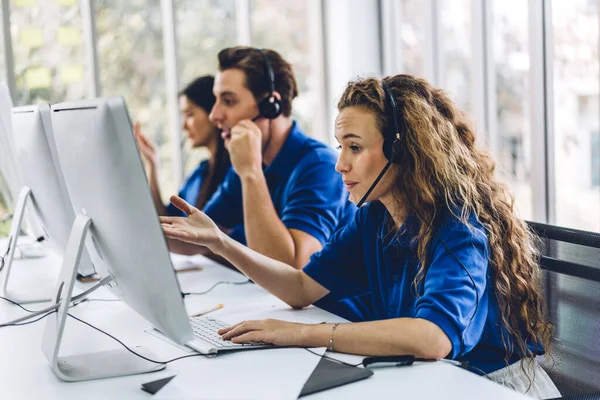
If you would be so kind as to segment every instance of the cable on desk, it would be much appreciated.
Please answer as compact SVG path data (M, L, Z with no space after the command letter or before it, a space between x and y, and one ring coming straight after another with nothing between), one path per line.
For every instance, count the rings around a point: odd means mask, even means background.
M435 361L444 362L458 367L464 369L491 380L486 372L480 369L471 365L467 362L462 362L454 360L446 359L415 358L414 361L417 362L428 362ZM360 367L363 363L354 364L350 364L342 361L338 359L317 353L308 348L304 349L315 355L347 366L354 367Z
M228 281L220 281L216 283L208 289L204 291L200 292L182 292L183 297L191 295L202 295L208 293L218 286L222 284L240 285L244 285L252 282L250 281L252 280L248 280L240 282Z
M0 328L4 327L15 326L21 326L31 324L39 321L47 317L52 314L57 312L56 308L38 318L37 319L25 322L11 323L4 324L0 324ZM83 299L74 303L68 308L72 308L86 301L91 301L93 300ZM18 303L14 303L16 304L20 306Z
M38 311L34 310L31 310L26 308L19 303L16 302L10 299L0 296L0 299L4 300L15 305L19 307L25 311L30 313L34 313Z
M55 310L53 310L49 312L36 319L29 321L25 322L8 324L4 324L0 325L0 328L5 327L17 326L21 326L31 324L39 321L47 317L52 314L58 312Z
M136 352L131 349L121 341L112 335L79 318L72 315L72 314L68 313L68 316L102 333L116 341L128 351L133 354L147 361L157 364L165 365L172 362L182 359L187 358L201 356L207 356L200 353L196 353L178 357L165 361L157 361L146 357Z
M35 312L29 311L31 314L0 324L0 327L13 325L42 314L50 311L58 309L61 303L58 303L43 309ZM72 297L71 300L72 302L76 302L95 290L101 286L112 281L112 277L110 276L103 279L92 287L77 295Z
M444 362L449 364L454 365L486 378L491 381L491 378L489 378L488 374L482 370L469 364L469 362L467 361L462 362L454 360L444 359L438 359L438 361Z

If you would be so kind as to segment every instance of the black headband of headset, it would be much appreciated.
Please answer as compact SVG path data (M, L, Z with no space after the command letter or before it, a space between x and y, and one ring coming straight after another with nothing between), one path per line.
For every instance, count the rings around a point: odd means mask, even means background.
M391 114L393 121L393 127L394 131L393 132L392 139L400 139L400 131L398 122L396 102L390 89L383 79L382 82L382 87L385 93L387 101L387 105L392 109L387 114Z
M265 69L265 73L267 76L269 88L269 97L273 96L275 89L275 84L274 73L270 63L266 55L262 49L257 49L260 53L262 56L264 63Z

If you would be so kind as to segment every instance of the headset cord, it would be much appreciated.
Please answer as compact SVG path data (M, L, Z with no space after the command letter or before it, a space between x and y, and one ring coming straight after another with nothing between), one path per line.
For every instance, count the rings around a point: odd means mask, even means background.
M208 293L218 286L222 284L240 285L244 285L252 282L251 280L247 280L245 281L238 282L230 281L220 281L214 284L208 289L204 291L200 292L182 292L182 297L193 295L202 295Z

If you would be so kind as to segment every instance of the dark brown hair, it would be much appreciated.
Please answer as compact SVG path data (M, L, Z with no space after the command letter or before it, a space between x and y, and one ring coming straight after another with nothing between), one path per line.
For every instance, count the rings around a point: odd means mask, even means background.
M265 69L265 62L263 56L256 48L240 46L222 49L218 54L219 70L222 71L229 69L238 69L243 71L246 77L245 85L253 94L256 101L259 102L268 94L270 85L268 76ZM284 60L279 53L269 49L262 49L271 66L274 76L274 88L281 96L282 114L287 117L291 116L292 108L292 100L298 96L298 88L291 64Z
M224 140L221 136L220 130L215 127L215 134L217 138L217 147L216 154L211 154L214 159L214 171L209 171L210 180L202 183L209 186L204 190L201 189L199 194L202 198L197 199L195 206L202 209L205 204L212 196L223 181L228 170L231 164L229 154L225 147ZM211 75L207 75L197 78L186 86L183 90L179 92L179 96L185 96L191 102L204 110L209 115L216 101L215 97L212 90L214 83L214 77Z

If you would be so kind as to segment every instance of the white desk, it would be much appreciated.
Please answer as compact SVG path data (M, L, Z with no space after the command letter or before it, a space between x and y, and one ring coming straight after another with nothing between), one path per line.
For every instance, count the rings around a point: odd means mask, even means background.
M0 399L31 399L35 398L56 399L152 399L151 395L139 389L142 383L177 374L190 369L209 367L212 360L199 356L170 363L165 370L156 373L75 383L63 382L54 375L41 351L41 339L45 323L41 321L30 325L0 328ZM441 363L430 363L399 368L376 368L373 376L365 380L312 395L309 399L356 399L393 397L397 398L444 399L524 399L528 398L456 367ZM144 346L153 351L159 359L166 360L186 353L160 339L145 332L150 325L122 302L98 302L83 303L69 311L74 315L112 334L131 347ZM190 313L221 303L225 306L211 315L230 322L227 317L245 311L250 312L285 306L281 301L254 284L237 286L221 285L205 295L186 297L186 305ZM61 261L55 256L51 255L42 259L18 260L13 265L11 281L14 285L34 290L44 282L54 282ZM106 336L69 318L61 352L71 354L119 348L119 344ZM240 281L246 278L204 258L204 271L179 273L182 291L203 291L220 280ZM18 308L0 299L0 323L25 314ZM298 312L318 320L344 321L314 306ZM89 295L93 299L107 299L114 298L107 290L101 289ZM215 382L216 385L227 385L235 379L236 363L231 364L231 376L224 376L222 382ZM244 353L256 358L256 368L260 368L261 350L253 350ZM45 303L29 305L31 309L42 309ZM327 353L334 358L347 359L346 355ZM76 283L79 290L92 285ZM0 252L5 248L6 241L0 241ZM198 398L202 398L202 389L198 388Z

